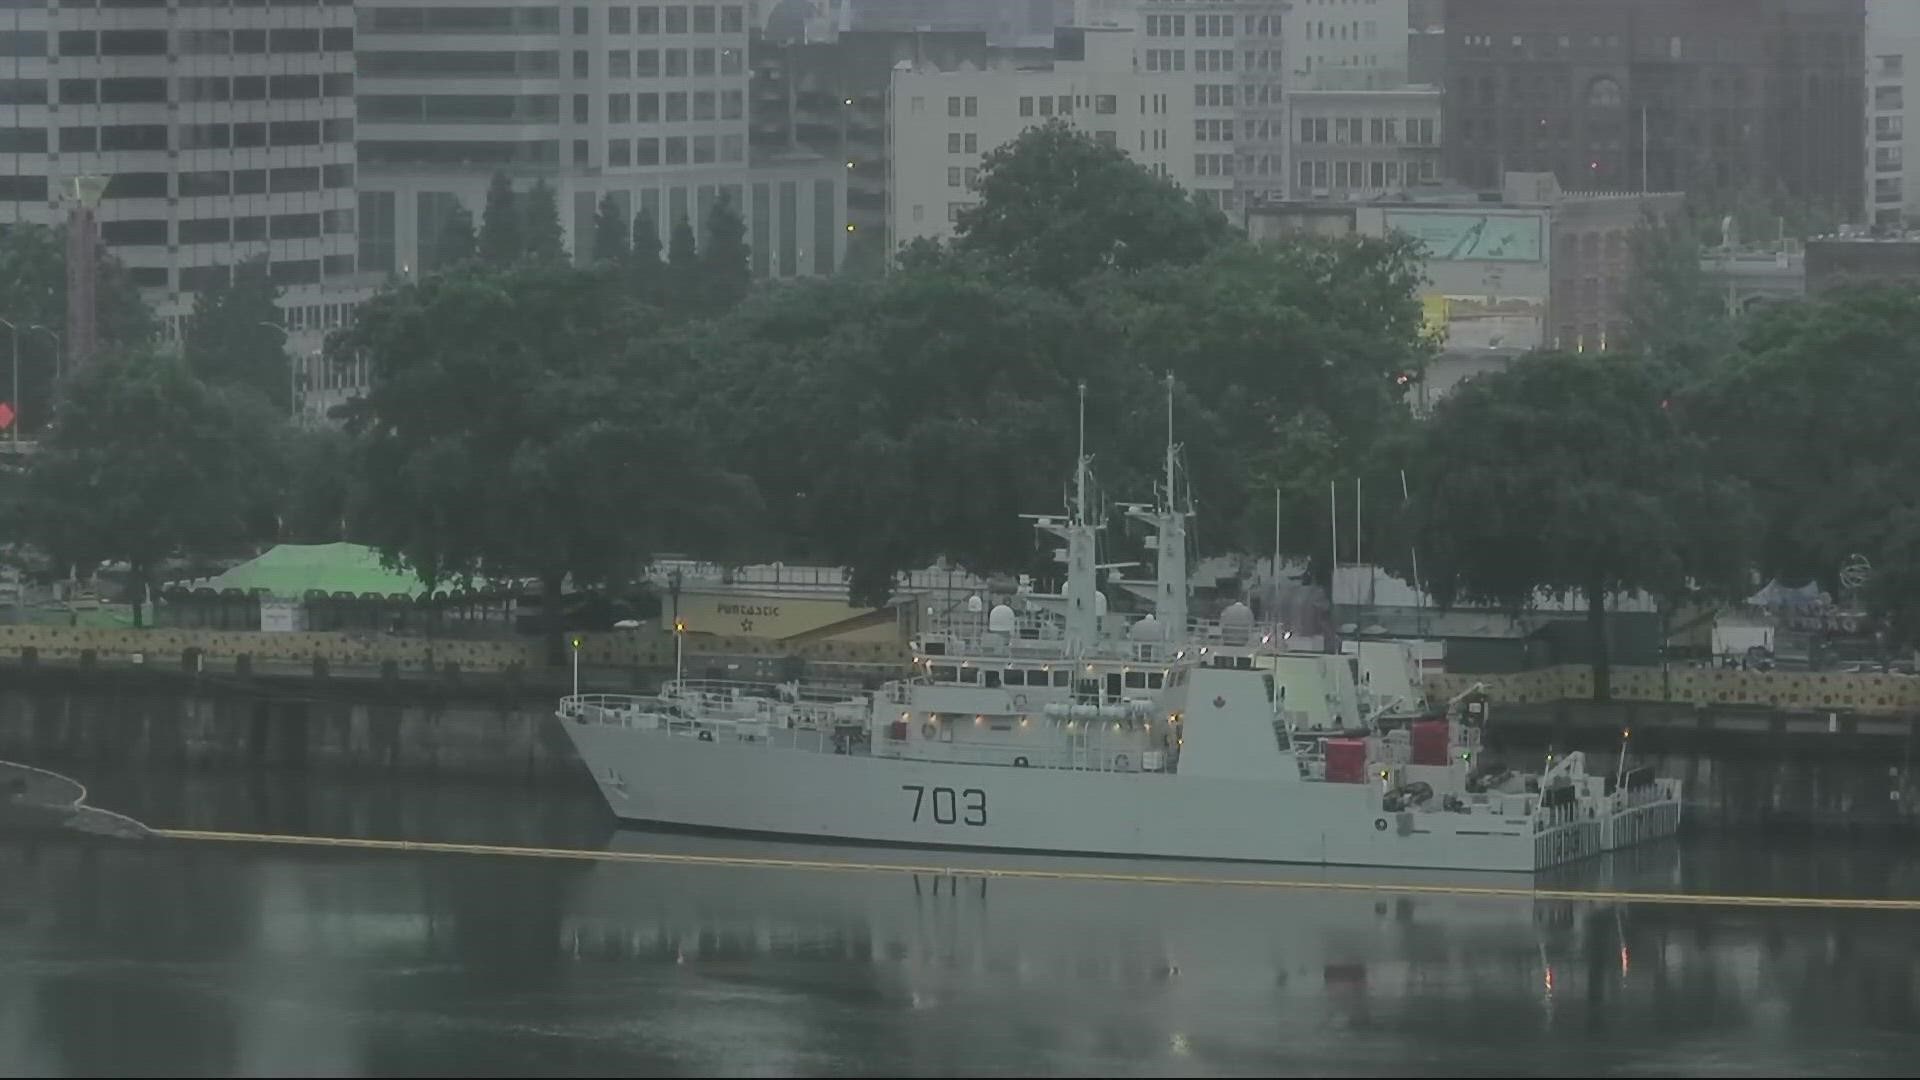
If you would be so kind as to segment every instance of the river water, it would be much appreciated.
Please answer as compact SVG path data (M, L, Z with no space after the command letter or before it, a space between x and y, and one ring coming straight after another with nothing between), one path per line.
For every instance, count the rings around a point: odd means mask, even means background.
M1404 884L1486 884L1486 879L881 851L615 831L591 796L531 796L518 789L320 783L279 778L82 775L96 803L160 826L587 849L619 857L601 861L160 839L142 843L0 838L0 1075L1393 1075L1912 1075L1920 1070L1920 912L1537 900L1526 896L1393 892ZM1581 867L1553 885L1657 892L1920 898L1920 856L1901 843L1697 833L1680 842ZM794 861L860 864L859 870L793 866Z

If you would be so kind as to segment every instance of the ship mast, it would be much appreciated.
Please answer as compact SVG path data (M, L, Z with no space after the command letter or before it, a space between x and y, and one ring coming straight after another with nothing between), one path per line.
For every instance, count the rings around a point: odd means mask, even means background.
M1155 605L1156 620L1165 627L1169 642L1184 642L1187 633L1189 588L1187 558L1186 520L1188 512L1181 509L1176 486L1176 475L1178 447L1174 440L1174 377L1170 371L1166 377L1167 403L1167 443L1165 455L1165 481L1164 502L1157 515L1158 589Z
M1022 515L1033 520L1037 528L1066 541L1065 551L1056 552L1056 559L1066 564L1065 587L1060 594L1040 594L1029 597L1061 612L1064 622L1064 634L1069 656L1084 655L1095 650L1101 637L1096 555L1097 534L1101 527L1091 506L1089 466L1091 459L1086 451L1086 382L1079 383L1079 433L1074 485L1066 500L1068 504L1064 522L1059 515Z

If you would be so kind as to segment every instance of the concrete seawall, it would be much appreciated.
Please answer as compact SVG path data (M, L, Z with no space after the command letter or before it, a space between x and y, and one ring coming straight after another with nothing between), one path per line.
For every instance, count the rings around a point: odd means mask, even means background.
M242 678L153 669L0 666L0 758L58 769L68 764L173 772L235 771L407 781L477 781L535 790L591 791L591 782L551 711L568 683L527 677L363 678L258 675ZM1692 706L1597 705L1563 702L1495 708L1487 735L1491 754L1532 761L1545 749L1582 749L1603 763L1615 761L1623 730L1630 730L1633 755L1686 782L1693 819L1726 823L1920 828L1920 789L1915 788L1911 729L1865 730L1866 719L1811 719L1780 713L1703 710ZM582 682L585 690L619 691L630 687L636 674L618 670Z

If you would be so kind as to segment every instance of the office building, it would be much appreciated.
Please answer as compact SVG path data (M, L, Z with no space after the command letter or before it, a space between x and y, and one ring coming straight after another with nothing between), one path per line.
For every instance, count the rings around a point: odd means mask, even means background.
M1905 101L1911 97L1920 102L1920 4L1912 0L1868 0L1865 63L1869 81L1865 101L1868 112L1866 127L1867 206L1862 221L1883 228L1902 228L1920 213L1920 160L1911 168L1905 164Z
M1551 171L1567 189L1678 191L1723 205L1741 193L1785 197L1816 213L1856 216L1864 204L1864 0L1448 0L1446 7L1445 120L1451 174L1463 183L1485 187L1512 171Z
M980 68L969 63L950 71L904 63L893 73L891 122L892 164L889 251L916 238L948 238L961 210L979 200L975 185L983 156L1029 128L1058 118L1125 152L1144 167L1188 187L1198 186L1201 177L1232 179L1227 148L1196 138L1197 119L1192 96L1156 74L1134 70L1136 32L1124 29L1060 29L1053 62L1030 68L1009 63Z
M460 207L480 220L491 176L502 172L520 190L542 180L555 190L569 249L581 260L589 254L596 209L609 194L625 218L647 211L666 245L674 223L685 218L699 229L722 194L743 212L755 275L769 277L832 273L846 244L844 165L799 150L749 155L747 3L582 3L543 5L481 0L455 7L415 0L360 0L359 17L361 206L360 241L362 265L384 273L411 274L432 269L436 237Z
M57 224L67 219L60 195L82 175L108 178L97 214L99 241L125 265L176 341L198 291L228 281L235 264L265 256L273 280L282 286L290 353L307 358L367 293L355 259L354 11L345 3L230 3L226 0L134 5L108 0L65 0L57 5L14 3L0 22L0 76L9 123L0 139L0 220Z

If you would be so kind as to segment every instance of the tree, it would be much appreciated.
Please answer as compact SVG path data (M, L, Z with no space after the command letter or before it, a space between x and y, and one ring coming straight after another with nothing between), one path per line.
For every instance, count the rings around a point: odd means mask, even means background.
M141 625L143 602L159 562L177 552L209 552L245 540L264 480L262 463L271 459L274 419L257 398L209 387L194 378L183 363L165 355L148 352L102 358L72 383L63 419L32 464L28 480L31 509L23 523L29 536L61 565L86 567L114 559L129 564L135 625Z
M1628 322L1628 345L1663 363L1685 371L1702 372L1732 345L1731 325L1726 306L1702 268L1700 246L1696 232L1685 218L1661 219L1646 215L1630 238L1633 267L1622 303Z
M745 241L746 224L724 191L708 212L704 242L697 256L702 270L700 308L715 314L731 309L747 295L751 285L748 247Z
M1130 366L1066 298L989 275L950 269L875 279L833 278L755 294L726 318L688 331L682 386L694 395L683 411L702 417L731 469L751 477L764 495L773 532L789 539L784 556L847 566L854 597L878 604L889 598L896 573L946 555L976 571L1057 570L1020 514L1058 510L1075 461L1075 383L1088 380L1090 436L1102 455L1100 477L1110 490L1146 490L1136 479L1156 469L1164 442L1164 406L1155 378ZM1145 432L1128 423L1132 414L1148 418Z
M1920 487L1909 464L1920 447L1909 404L1920 394L1920 298L1901 288L1869 288L1842 291L1800 304L1769 306L1745 322L1738 350L1679 397L1689 424L1709 438L1719 470L1749 479L1760 511L1757 560L1761 576L1796 584L1815 579L1837 595L1839 569L1850 554L1863 553L1878 565L1880 545L1893 542L1897 559L1901 529L1891 516L1901 506L1920 505Z
M551 262L565 261L567 254L555 191L542 178L519 200L523 214L522 239L525 246L524 257L538 261Z
M291 362L286 349L286 334L280 327L282 316L277 302L283 291L272 283L264 254L235 266L230 283L199 292L185 330L183 350L190 373L209 385L234 387L257 393L284 415L291 405Z
M14 404L22 432L41 431L52 414L56 373L64 371L67 305L65 229L16 223L0 230L0 314L18 326L20 401ZM96 311L100 350L104 353L146 346L156 333L157 321L124 268L102 244L96 284ZM8 379L6 397L11 397L10 371L0 377Z
M594 261L619 265L625 264L631 256L631 247L628 222L612 192L607 192L600 200L595 217L592 253Z
M521 258L527 247L523 217L518 198L504 173L495 172L490 182L478 240L478 253L481 260L492 266L506 267Z
M661 259L661 245L657 224L651 214L643 209L634 216L631 232L631 256L633 288L637 296L648 303L660 304L664 275Z
M331 543L349 539L348 514L354 499L356 441L344 430L330 426L299 427L288 425L281 429L277 501L277 534L284 542L304 544Z
M1094 316L1133 364L1144 370L1170 370L1206 408L1211 438L1189 439L1198 494L1213 499L1207 542L1217 550L1266 550L1272 541L1274 488L1280 487L1285 548L1294 555L1325 556L1328 531L1327 483L1369 471L1376 446L1409 417L1402 375L1421 371L1431 356L1415 291L1423 276L1419 248L1407 239L1301 239L1271 246L1231 244L1192 265L1164 265L1101 280L1086 290Z
M610 268L577 269L555 264L524 263L504 271L477 269L394 287L376 296L332 349L365 354L375 374L370 395L348 407L348 428L358 435L354 525L390 564L410 567L430 584L512 574L531 574L543 583L550 659L562 663L560 608L564 581L583 587L633 574L665 536L696 549L702 538L685 536L683 523L713 520L712 503L740 496L744 487L716 474L696 428L659 403L667 399L646 351L630 354L652 331L641 308L625 301L624 281Z
M693 228L685 217L679 217L670 234L665 278L663 283L665 295L673 301L673 307L688 310L700 310L700 267Z
M429 259L423 260L427 268L438 270L462 265L476 257L476 242L472 213L463 205L456 204L435 236Z
M978 181L979 202L960 211L953 250L990 256L1024 282L1061 290L1102 270L1134 271L1159 264L1192 264L1232 237L1231 227L1222 213L1200 203L1170 180L1153 175L1122 152L1057 119L1033 129L986 155Z
M1749 583L1742 546L1750 514L1744 484L1713 472L1699 440L1681 429L1666 404L1659 369L1642 358L1544 354L1522 359L1505 372L1478 377L1439 402L1411 463L1414 475L1412 520L1426 586L1443 607L1462 599L1525 606L1541 591L1581 593L1586 599L1593 646L1596 699L1608 697L1607 598L1621 591L1643 591L1672 602L1696 593L1738 595Z

